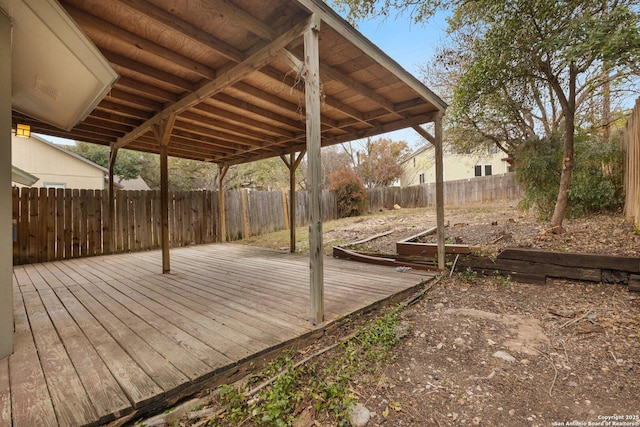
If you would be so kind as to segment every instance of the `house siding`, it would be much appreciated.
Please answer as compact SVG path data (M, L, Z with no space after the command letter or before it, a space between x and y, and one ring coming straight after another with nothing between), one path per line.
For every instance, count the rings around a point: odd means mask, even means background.
M443 164L444 168L443 173L445 181L451 181L476 177L476 166L480 166L481 176L487 176L487 166L490 166L491 175L497 175L509 172L508 163L504 160L506 156L502 151L492 154L486 152L480 153L462 154L452 153L451 150L446 150L443 154ZM401 164L403 170L399 184L403 187L435 182L435 159L433 146L431 145L417 151L410 157Z
M25 138L19 138L12 135L12 164L17 167L39 178L33 187L44 187L48 185L64 186L64 188L83 189L96 189L101 190L105 188L105 170L87 161L80 159L69 153L35 137ZM14 183L15 186L21 187L22 185Z

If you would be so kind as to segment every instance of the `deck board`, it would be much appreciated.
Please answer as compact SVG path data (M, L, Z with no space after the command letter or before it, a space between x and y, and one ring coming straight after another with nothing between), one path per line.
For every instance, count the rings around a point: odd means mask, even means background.
M187 396L219 378L231 378L246 369L239 366L318 331L309 322L309 260L307 256L232 244L213 244L171 250L172 274L160 274L162 265L159 251L86 258L14 267L15 353L0 361L0 424L17 426L98 425L126 415L134 416ZM329 323L415 287L434 275L427 272L399 273L389 267L362 265L354 262L324 258L326 319Z
M51 290L43 286L38 296L26 296L24 302L43 371L59 425L64 426L74 426L83 425L98 418L95 410L59 337L41 300L39 295L45 295L50 294Z
M17 426L54 426L58 425L51 398L47 389L45 378L36 349L24 304L22 294L18 293L14 295L14 321L15 325L14 342L14 352L9 358L9 367L13 423Z
M96 351L58 298L52 291L41 297L51 319L54 324L90 399L94 406L96 414L99 419L113 413L121 413L129 406L129 402L120 386Z
M0 359L0 425L6 426L11 424L11 394L9 376L9 358Z

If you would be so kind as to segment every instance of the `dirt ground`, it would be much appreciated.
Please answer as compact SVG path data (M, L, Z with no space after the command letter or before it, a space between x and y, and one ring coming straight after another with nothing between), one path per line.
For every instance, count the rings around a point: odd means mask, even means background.
M503 277L480 278L462 271L438 283L421 302L404 313L414 332L397 349L395 361L387 367L378 389L361 391L366 406L375 412L371 425L463 425L512 426L592 425L605 421L629 423L617 425L640 425L640 293L628 292L625 286L548 279L545 286L522 284ZM480 246L485 253L498 252L506 246L533 247L553 250L638 256L640 237L620 214L600 214L565 222L566 233L560 235L552 234L530 214L524 215L508 202L488 205L453 208L446 211L448 242ZM401 210L381 217L369 217L329 233L347 233L355 239L393 229L393 234L364 244L364 250L393 253L395 241L427 229L425 216L434 217L433 212L409 215ZM401 411L391 411L386 419L380 416L389 402L401 402Z
M400 313L408 332L393 350L392 358L367 381L354 381L351 388L358 401L370 411L368 426L558 426L617 425L640 426L640 293L629 292L625 286L549 279L545 285L522 284L505 277L478 277L468 272L456 272L451 277L447 274L429 288L424 297ZM484 252L497 252L507 245L595 253L638 255L640 237L620 214L602 214L565 222L566 234L551 234L531 215L523 215L509 202L447 209L447 240L453 242L481 246ZM401 210L334 222L325 227L325 244L345 243L390 230L393 234L365 243L363 250L394 253L395 242L436 225L433 210ZM300 354L308 354L347 335L359 324L366 324L379 313L370 313L331 332L311 348L300 349ZM309 420L295 424L299 427L326 425L322 420ZM253 244L273 246L279 243L266 239L254 239Z

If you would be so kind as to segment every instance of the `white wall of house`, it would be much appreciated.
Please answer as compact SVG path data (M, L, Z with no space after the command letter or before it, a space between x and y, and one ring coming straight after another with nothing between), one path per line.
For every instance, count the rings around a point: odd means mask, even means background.
M471 178L478 176L483 176L503 174L509 171L509 164L505 161L506 155L500 151L484 151L476 153L458 153L453 150L445 148L443 155L444 180L448 181ZM433 146L429 144L413 153L409 158L402 163L403 172L400 181L402 187L435 182L435 159Z
M46 187L80 189L104 189L107 170L83 158L53 145L35 136L28 138L19 138L12 134L12 164L17 167L39 178L39 180L31 187Z

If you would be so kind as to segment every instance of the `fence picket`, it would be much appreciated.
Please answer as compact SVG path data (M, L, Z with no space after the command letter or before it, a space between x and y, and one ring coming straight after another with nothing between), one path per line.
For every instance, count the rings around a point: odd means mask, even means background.
M15 188L13 192L13 215L17 222L17 238L13 248L15 265L104 254L109 249L107 241L110 236L110 227L108 219L108 192L103 190L61 190L30 188ZM308 222L308 197L306 192L296 192L296 218L288 218L288 199L283 191L268 192L264 191L231 190L226 192L227 234L229 240L285 229L290 225L302 226ZM160 248L161 229L159 192L121 191L115 193L115 220L113 252L118 253ZM171 192L169 196L169 226L171 247L214 242L218 240L218 198L216 192L206 191ZM445 183L445 203L469 203L519 196L519 191L510 174ZM396 203L405 208L434 206L435 185L426 185L404 188L375 188L369 190L369 211L374 212L383 209L391 209ZM326 190L322 192L324 221L337 218L336 193Z
M622 143L625 154L625 171L624 175L625 203L624 210L626 219L632 221L637 225L640 223L640 98L638 98L626 124Z

